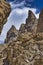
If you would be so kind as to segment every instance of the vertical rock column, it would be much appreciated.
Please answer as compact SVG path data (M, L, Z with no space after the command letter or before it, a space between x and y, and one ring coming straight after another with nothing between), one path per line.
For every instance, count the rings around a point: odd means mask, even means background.
M35 28L33 27L36 21L36 18L34 14L31 10L29 10L28 17L26 20L26 28L28 32L32 32L33 31L32 27Z

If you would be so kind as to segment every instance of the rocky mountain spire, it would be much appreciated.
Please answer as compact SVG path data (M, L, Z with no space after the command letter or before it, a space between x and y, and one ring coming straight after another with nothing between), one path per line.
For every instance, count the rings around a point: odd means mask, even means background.
M26 20L26 24L28 24L30 22L34 22L34 21L36 18L34 14L30 9L28 13L28 18Z
M26 24L22 24L20 27L20 30L18 31L25 32L33 32L35 27L37 26L33 24L37 24L34 22L37 22L37 19L33 12L30 10L29 10L27 19L26 20Z
M5 38L5 43L10 42L12 42L14 40L15 41L17 39L18 31L13 24L12 26L8 32L7 33L6 40Z

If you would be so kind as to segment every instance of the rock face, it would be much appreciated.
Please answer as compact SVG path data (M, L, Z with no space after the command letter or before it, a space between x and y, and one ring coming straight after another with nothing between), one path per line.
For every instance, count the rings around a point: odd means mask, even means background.
M36 18L34 14L30 9L28 13L28 18L26 19L26 23L28 26L30 22L33 23L34 23Z
M18 34L18 30L16 30L15 26L12 25L12 26L8 32L7 31L7 35L6 38L5 43L15 41L17 38Z
M40 12L38 23L37 28L37 32L41 32L39 33L43 32L43 8L41 12L41 14Z
M29 10L28 14L28 18L26 20L26 24L22 24L19 31L22 32L34 32L35 28L37 24L37 22L36 24L37 20L33 12Z
M34 27L35 23L37 26L36 21L37 23L37 19L33 12L29 10L28 17L26 20L26 28L28 32L34 32L34 31L35 25Z
M7 19L11 11L11 9L10 4L5 1L7 0L0 0L0 33L1 33L3 26L7 21Z
M41 34L38 34L34 36L30 33L25 34L27 33L23 33L22 32L21 37L17 38L20 40L12 42L11 42L7 44L0 45L0 65L37 65L35 64L39 65L43 65L43 34L41 37Z

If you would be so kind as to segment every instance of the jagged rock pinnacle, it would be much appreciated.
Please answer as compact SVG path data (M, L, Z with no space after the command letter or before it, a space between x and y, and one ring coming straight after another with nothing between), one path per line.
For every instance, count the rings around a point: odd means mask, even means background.
M36 18L34 14L30 9L28 13L28 18L26 20L27 25L29 22L33 22Z
M13 24L12 26L8 32L7 33L6 40L5 38L5 43L9 42L13 42L12 41L17 39L18 31Z

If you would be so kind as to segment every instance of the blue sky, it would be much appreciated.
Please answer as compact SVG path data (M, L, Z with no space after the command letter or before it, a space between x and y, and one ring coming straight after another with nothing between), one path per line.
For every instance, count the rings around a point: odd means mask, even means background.
M0 43L4 43L3 42L5 39L8 31L11 27L13 24L18 30L20 26L22 23L25 23L25 21L28 15L28 10L32 10L32 11L38 19L39 15L39 14L41 10L43 7L43 0L6 0L10 3L12 11L11 12L7 20L7 22L3 27L2 34L1 32L0 39Z
M25 1L26 2L26 6L29 7L33 8L37 8L38 9L37 13L38 12L43 8L43 0L6 0L12 2L13 1L17 1L15 2L21 1L19 2ZM27 5L30 4L31 4L31 6Z

